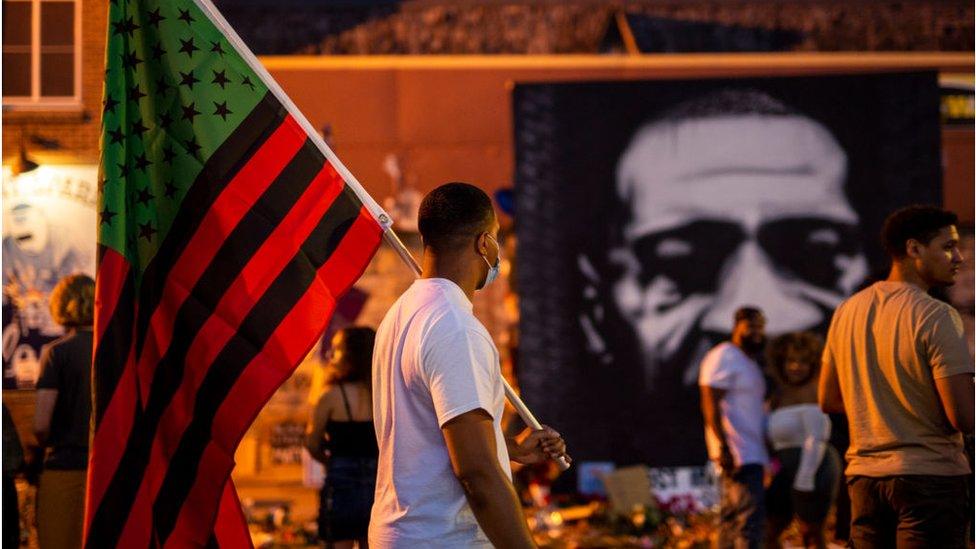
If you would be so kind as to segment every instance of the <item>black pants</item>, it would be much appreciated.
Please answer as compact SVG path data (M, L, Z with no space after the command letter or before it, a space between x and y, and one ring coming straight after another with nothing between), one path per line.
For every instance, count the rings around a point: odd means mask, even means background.
M3 494L2 498L3 506L3 517L2 521L3 527L3 547L19 547L20 543L20 522L18 500L18 496L15 483L12 475L8 473L3 473L2 486Z
M766 512L771 523L784 528L790 524L795 516L808 524L819 524L823 523L835 498L839 478L841 474L837 452L829 444L814 477L815 483L813 492L798 492L793 486L802 456L802 448L789 448L777 451L775 455L780 460L780 468L766 491Z
M851 502L851 520L850 543L855 549L878 548L967 548L970 513L968 476L904 475L878 478L854 476L847 479Z
M759 464L747 464L742 466L731 475L722 474L721 478L720 529L718 543L719 549L734 548L760 549L762 543L765 518L765 498L763 485L764 467Z

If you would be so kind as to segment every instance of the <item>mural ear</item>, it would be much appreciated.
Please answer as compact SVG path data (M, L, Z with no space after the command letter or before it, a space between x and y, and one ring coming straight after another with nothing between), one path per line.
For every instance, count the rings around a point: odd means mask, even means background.
M593 355L599 357L600 363L607 364L613 361L613 355L610 351L605 339L604 332L606 322L605 297L602 293L602 277L593 265L588 255L580 252L577 256L576 266L583 280L583 293L582 306L578 321L586 342L586 349Z

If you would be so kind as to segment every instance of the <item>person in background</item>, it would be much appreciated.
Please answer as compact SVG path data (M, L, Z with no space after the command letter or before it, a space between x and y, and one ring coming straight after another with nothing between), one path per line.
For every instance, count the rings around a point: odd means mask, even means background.
M349 327L338 331L332 339L327 367L332 370L333 382L322 395L315 406L306 445L312 457L326 466L327 475L320 495L319 536L329 547L352 548L357 541L360 547L365 547L370 513L374 495L378 451L372 417L371 382L370 373L375 332L369 327Z
M19 503L14 477L24 466L24 455L23 448L11 415L5 403L3 403L2 408L3 417L2 434L3 443L2 450L3 454L2 471L3 478L2 495L3 516L2 521L2 546L7 547L16 547L20 545L20 526Z
M41 447L46 449L37 497L38 542L41 549L81 547L89 440L89 425L91 410L91 372L93 349L94 279L82 274L74 274L59 280L50 297L50 311L53 319L66 329L64 336L46 345L42 351L37 389L34 433Z
M829 443L831 428L830 418L819 409L817 401L817 385L823 341L812 332L797 332L782 335L772 340L767 351L767 364L778 387L770 401L771 412L768 418L767 435L779 464L779 468L766 492L767 526L767 547L780 547L779 537L796 516L805 547L822 549L826 547L824 523L834 498L840 473L840 462L836 451Z
M721 498L719 546L758 548L762 544L765 512L763 483L764 471L768 458L764 440L764 403L766 383L761 369L757 362L762 353L765 342L765 316L756 307L741 307L734 313L734 324L731 340L720 344L709 351L701 364L699 382L709 458L716 464L720 472Z
M928 295L928 290L952 286L962 263L956 215L933 206L913 206L896 211L885 220L881 239L892 264L887 280L877 282L844 301L834 313L822 359L822 369L818 397L822 411L847 413L851 440L847 455L847 478L852 507L850 541L854 548L921 547L958 548L967 547L971 486L967 483L970 469L964 450L963 435L973 433L974 413L973 365L959 314L953 307Z

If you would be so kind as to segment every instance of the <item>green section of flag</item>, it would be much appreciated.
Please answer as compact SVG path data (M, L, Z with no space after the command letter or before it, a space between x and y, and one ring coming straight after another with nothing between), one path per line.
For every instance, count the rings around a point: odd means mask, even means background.
M102 126L98 242L121 253L140 273L152 259L181 207L208 208L209 204L181 204L209 156L220 146L264 96L268 89L214 24L192 0L163 1L113 0L110 6Z

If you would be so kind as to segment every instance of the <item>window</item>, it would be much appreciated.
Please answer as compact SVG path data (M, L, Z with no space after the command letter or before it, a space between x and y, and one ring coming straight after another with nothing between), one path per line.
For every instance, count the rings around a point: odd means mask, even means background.
M80 1L70 0L3 0L3 45L2 60L3 78L2 89L4 106L36 105L46 107L75 106L80 103L81 60L80 29Z

